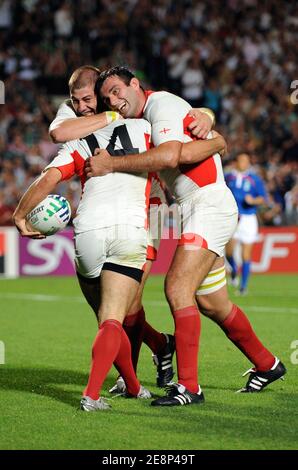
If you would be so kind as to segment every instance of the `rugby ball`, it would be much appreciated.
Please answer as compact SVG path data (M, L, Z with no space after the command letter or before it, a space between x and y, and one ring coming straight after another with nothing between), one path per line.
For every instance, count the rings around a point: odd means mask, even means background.
M60 195L50 194L34 208L26 217L27 222L29 225L30 229L35 230L47 236L52 235L66 227L71 217L71 208L67 199Z

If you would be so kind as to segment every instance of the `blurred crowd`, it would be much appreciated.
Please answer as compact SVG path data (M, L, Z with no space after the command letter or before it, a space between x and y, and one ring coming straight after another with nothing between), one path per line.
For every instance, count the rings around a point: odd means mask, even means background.
M268 205L260 214L262 222L267 225L298 224L298 95L293 82L298 79L297 63L295 53L298 36L298 2L292 1L268 0L262 3L257 0L211 0L207 2L192 0L78 0L74 1L44 0L0 0L0 77L5 86L5 103L0 105L0 226L10 224L11 214L22 193L56 153L58 147L48 139L48 126L55 115L58 104L68 95L67 80L74 69L84 64L92 64L102 68L118 64L129 65L147 88L169 90L182 96L195 107L205 106L215 110L218 129L227 139L230 149L225 161L228 165L237 152L244 151L251 155L254 167L267 183ZM75 207L80 196L80 187L78 181L72 181L59 189Z

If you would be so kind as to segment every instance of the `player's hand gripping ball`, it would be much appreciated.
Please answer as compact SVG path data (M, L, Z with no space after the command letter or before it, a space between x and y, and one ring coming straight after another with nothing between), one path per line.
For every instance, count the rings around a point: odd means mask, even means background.
M37 231L47 236L52 235L66 227L71 217L71 208L69 202L63 196L50 194L34 208L26 217L27 223L32 230Z

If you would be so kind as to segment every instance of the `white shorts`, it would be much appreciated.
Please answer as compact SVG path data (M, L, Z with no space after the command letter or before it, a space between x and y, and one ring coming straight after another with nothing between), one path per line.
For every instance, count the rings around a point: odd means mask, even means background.
M191 201L186 201L181 204L181 235L177 245L187 245L189 249L205 248L215 252L219 257L224 255L225 246L232 237L237 225L238 219L238 211L236 202L229 188L223 184L217 184L204 187L198 193Z
M156 205L158 204L150 205L149 216L148 243L147 252L147 259L152 261L156 260L157 254L164 229L164 223L165 217L168 212L168 207L167 203L163 203Z
M139 228L127 225L118 225L110 227L83 232L75 235L74 239L75 245L75 261L77 272L87 278L95 278L99 276L105 263L109 263L142 270L146 261L147 239L147 231L143 228Z
M240 215L240 219L237 226L235 233L234 232L233 238L245 244L253 244L257 240L258 230L258 223L257 218L255 214L251 214L247 215Z

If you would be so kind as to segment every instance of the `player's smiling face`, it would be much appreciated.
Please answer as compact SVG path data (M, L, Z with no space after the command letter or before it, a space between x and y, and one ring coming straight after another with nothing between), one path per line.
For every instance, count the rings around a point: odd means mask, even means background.
M112 109L120 113L125 118L131 118L139 116L139 115L143 107L142 91L140 94L140 87L139 82L136 78L132 78L128 86L122 79L115 75L107 78L102 85L100 92L105 103Z
M96 114L97 104L97 98L94 92L94 86L85 86L84 88L78 89L73 90L71 94L71 98L74 109L77 115L84 116L88 116Z

